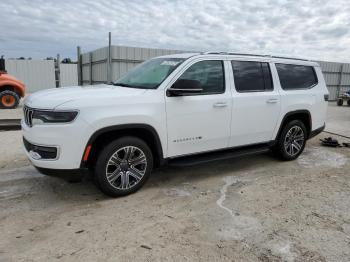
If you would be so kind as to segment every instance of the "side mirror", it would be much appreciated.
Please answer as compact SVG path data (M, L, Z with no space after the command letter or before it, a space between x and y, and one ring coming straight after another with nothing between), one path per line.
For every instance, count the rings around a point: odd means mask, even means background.
M170 96L181 96L193 94L197 94L203 91L203 89L200 82L196 80L182 79L178 79L167 91L167 95Z

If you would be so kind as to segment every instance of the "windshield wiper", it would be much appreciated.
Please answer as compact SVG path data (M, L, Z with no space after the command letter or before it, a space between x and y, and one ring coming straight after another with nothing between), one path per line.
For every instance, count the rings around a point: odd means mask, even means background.
M113 85L118 86L127 87L141 89L150 89L147 87L143 86L139 86L127 84L121 83L112 83Z
M117 83L113 82L112 84L115 86L129 87L134 87L134 86L127 84L121 83Z

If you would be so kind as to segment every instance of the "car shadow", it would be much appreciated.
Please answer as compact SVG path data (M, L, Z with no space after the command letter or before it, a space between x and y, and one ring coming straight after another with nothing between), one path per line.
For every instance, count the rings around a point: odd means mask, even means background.
M149 179L144 186L139 192L155 188L170 187L175 187L187 183L194 184L203 180L214 177L222 177L230 175L243 176L248 172L254 172L258 170L266 169L266 166L280 163L284 163L275 158L269 153L254 155L242 157L238 157L226 160L220 160L188 167L175 167L167 166L154 170ZM112 199L102 193L95 184L92 178L87 176L81 182L68 182L60 178L44 176L40 175L34 168L30 168L27 173L33 177L29 185L28 179L24 180L13 181L15 188L31 188L27 193L26 190L20 190L17 193L18 197L30 194L51 199L51 202L55 201L72 202L84 204L93 201L101 201Z
M182 183L186 182L195 183L196 181L205 179L209 177L217 177L231 175L235 175L240 176L249 171L253 171L260 168L264 168L267 164L280 163L282 162L271 155L271 153L260 154L240 157L224 160L218 160L206 163L185 167L178 167L166 166L154 171L149 181L149 184L154 184L158 186L176 184L177 182Z

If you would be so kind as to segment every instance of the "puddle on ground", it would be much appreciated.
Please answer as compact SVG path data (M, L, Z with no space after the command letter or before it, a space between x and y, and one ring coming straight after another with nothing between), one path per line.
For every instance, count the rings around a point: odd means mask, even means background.
M226 198L227 189L232 186L236 186L238 188L248 182L252 181L252 179L239 178L232 176L228 176L223 179L225 183L222 187L220 191L220 198L215 203L222 209L226 211L227 215L227 219L220 218L220 227L217 232L217 235L221 238L227 240L233 239L236 240L240 240L251 234L255 234L260 231L261 225L257 218L242 215L237 211L231 209L224 205Z
M331 151L324 148L318 147L312 147L310 148L306 148L304 152L301 154L297 160L298 164L302 166L307 168L322 167L341 168L347 161L347 159L343 154Z

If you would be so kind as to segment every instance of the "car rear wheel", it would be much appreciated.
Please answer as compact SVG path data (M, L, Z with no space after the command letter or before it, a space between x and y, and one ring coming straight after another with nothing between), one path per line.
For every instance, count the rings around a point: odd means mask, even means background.
M299 120L293 120L284 126L276 146L275 150L278 154L279 157L283 160L293 160L297 158L303 151L306 143L307 136L307 132L304 123Z
M5 90L1 92L0 93L0 107L4 109L12 109L17 107L19 103L20 98L16 92L9 90Z
M343 99L339 98L337 101L337 105L340 106L344 105L343 104Z
M104 193L110 196L114 197L126 195L136 192L137 190L141 188L149 177L153 166L153 158L151 150L143 140L135 137L122 137L112 142L101 151L98 157L95 168L95 179L97 184Z

